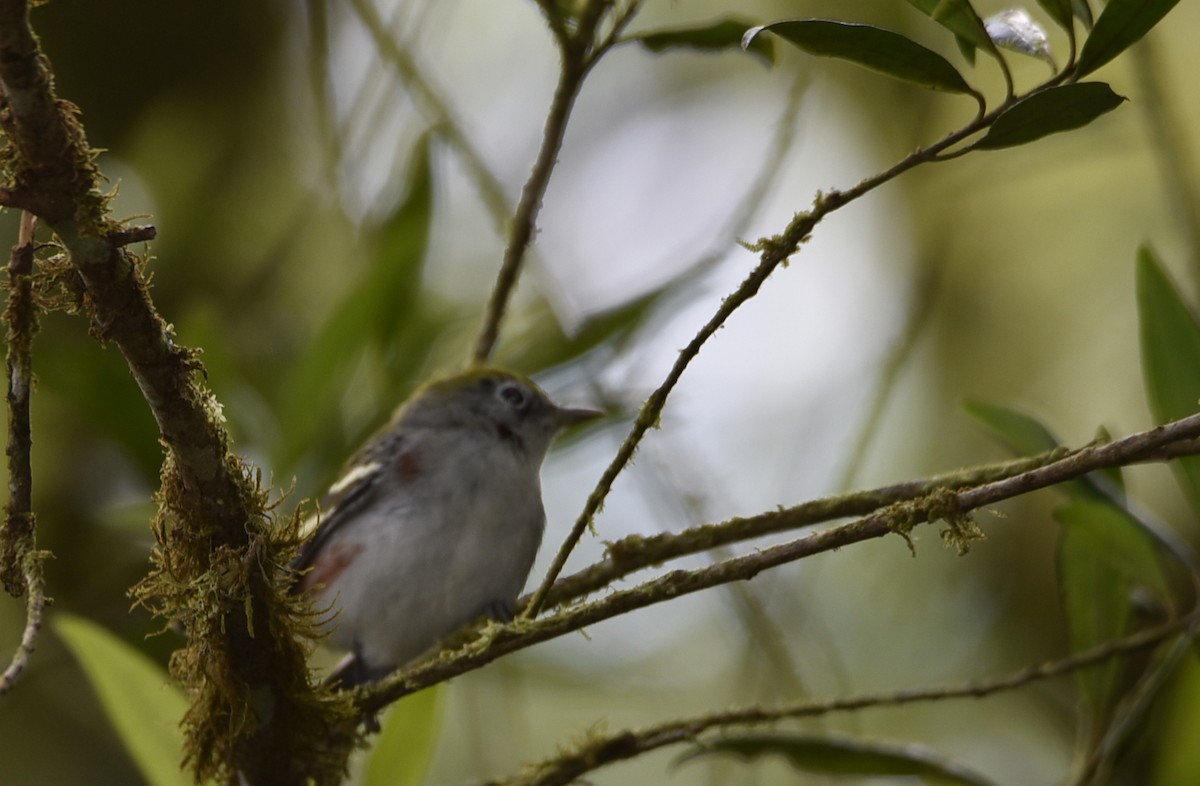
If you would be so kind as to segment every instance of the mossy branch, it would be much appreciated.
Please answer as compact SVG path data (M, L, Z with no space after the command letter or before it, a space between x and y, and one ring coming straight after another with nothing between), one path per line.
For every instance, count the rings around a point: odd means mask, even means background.
M38 326L32 283L36 220L30 213L22 213L18 244L12 249L8 271L8 303L5 311L7 358L8 445L7 450L10 497L4 522L0 527L0 577L6 590L15 597L26 596L26 622L20 642L9 664L0 676L0 695L7 693L16 682L29 661L42 620L46 599L42 563L47 555L36 548L36 520L32 505L30 398L33 386L31 343Z
M143 273L143 260L125 249L131 239L144 237L144 230L132 230L109 218L94 158L73 105L56 98L50 66L31 29L25 0L0 0L0 127L6 139L2 157L5 201L37 215L57 236L84 291L84 304L95 337L119 347L153 414L165 447L152 573L136 588L135 597L162 616L182 622L189 639L172 660L173 672L192 693L193 705L185 721L187 757L198 778L216 778L232 783L242 776L255 783L338 782L354 735L347 731L348 708L342 699L316 692L308 685L307 648L297 629L298 602L289 596L280 575L294 546L294 529L274 519L266 492L248 466L231 451L220 408L204 382L203 369L193 351L176 343L171 328L153 306Z
M355 700L366 712L375 712L403 696L480 667L510 653L582 629L623 614L726 583L752 578L765 570L896 532L908 541L913 527L921 523L943 521L942 540L962 553L983 534L969 514L976 509L1077 478L1101 468L1200 454L1200 415L1195 415L1111 442L1094 444L1073 451L1064 449L1027 460L1033 465L1016 474L992 467L980 469L977 476L994 478L963 488L953 486L955 476L944 485L929 481L838 498L839 503L815 502L812 508L782 510L640 542L658 542L657 549L634 548L620 567L608 567L614 556L583 572L584 580L565 579L564 600L576 592L595 590L638 568L759 535L783 530L782 521L794 527L809 525L811 517L830 516L832 510L849 510L854 505L871 506L868 514L856 520L701 568L672 570L629 589L616 591L595 602L562 608L535 621L523 616L508 626L491 625L466 645L410 667L374 687L357 691Z

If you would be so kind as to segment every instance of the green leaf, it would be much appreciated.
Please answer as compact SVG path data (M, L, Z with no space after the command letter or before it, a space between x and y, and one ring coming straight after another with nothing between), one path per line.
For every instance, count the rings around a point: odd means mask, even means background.
M1071 0L1071 5L1073 13L1082 23L1087 30L1092 30L1094 26L1094 20L1088 0Z
M820 736L779 732L730 736L706 743L680 756L676 763L712 755L731 755L751 761L773 754L782 755L794 769L824 775L888 776L917 776L930 783L960 786L990 786L991 782L981 775L951 761L929 749L914 745L899 745L828 735Z
M422 782L434 754L440 711L441 686L436 686L407 697L390 708L383 720L381 732L373 745L365 766L361 786L416 786Z
M1072 0L1038 0L1039 5L1043 8L1053 21L1066 30L1070 30L1073 24Z
M992 125L985 136L973 145L979 149L998 149L1025 144L1048 135L1081 127L1117 107L1127 99L1114 93L1108 85L1103 83L1079 83L1052 87L1033 94L1019 101L1003 112Z
M937 90L973 94L973 90L954 67L940 55L895 32L874 26L819 19L809 19L778 22L748 30L743 43L747 45L762 31L771 32L811 54L844 59L896 78Z
M974 66L976 59L976 48L971 42L961 36L954 35L956 45L964 59L969 65Z
M1009 408L968 399L961 404L966 412L989 428L1015 454L1023 456L1035 455L1057 448L1060 443L1046 427L1033 417Z
M165 672L149 658L103 628L83 618L60 612L55 615L53 625L56 632L78 661L96 693L108 717L146 781L153 786L189 786L194 781L181 770L183 736L179 724L189 705L183 693L171 684Z
M1109 0L1101 13L1083 46L1077 65L1077 75L1081 77L1096 70L1113 59L1147 33L1177 4L1179 0Z
M1054 515L1061 525L1058 556L1059 566L1059 584L1072 650L1078 652L1128 634L1132 613L1131 594L1135 588L1148 589L1163 606L1170 607L1171 600L1157 545L1139 521L1126 511L1110 503L1097 501L1074 501L1055 510ZM1121 661L1113 660L1105 664L1077 672L1077 681L1096 728L1103 728L1107 717L1117 700Z
M1060 447L1061 443L1047 427L1034 417L1013 409L976 400L967 399L961 403L964 411L988 428L1005 446L1018 456L1032 456ZM1082 500L1106 500L1111 501L1123 491L1120 470L1099 470L1078 479L1062 484L1061 488L1073 497Z
M630 36L625 40L637 43L655 53L677 48L685 48L703 51L718 51L736 49L743 49L769 65L773 65L775 61L774 47L768 39L755 40L743 48L743 35L754 23L736 18L730 18L698 26L641 33Z
M1169 278L1152 250L1143 246L1138 253L1136 283L1140 329L1140 341L1144 382L1151 410L1157 423L1166 423L1200 411L1200 321ZM1200 513L1200 457L1184 457L1171 462L1194 511Z
M286 465L300 446L308 446L328 423L338 420L333 412L365 350L383 350L399 341L418 313L418 297L432 211L432 181L429 138L424 136L414 150L407 193L379 231L371 264L357 283L335 308L308 345L284 387L284 400L280 409L283 429L289 441L284 449Z
M1170 693L1165 702L1168 706L1155 726L1153 751L1149 751L1153 786L1171 786L1200 783L1200 746L1195 745L1195 733L1200 727L1200 660L1189 658L1181 663L1178 675L1171 683Z
M914 6L959 37L997 58L999 54L987 32L981 19L967 0L908 0Z

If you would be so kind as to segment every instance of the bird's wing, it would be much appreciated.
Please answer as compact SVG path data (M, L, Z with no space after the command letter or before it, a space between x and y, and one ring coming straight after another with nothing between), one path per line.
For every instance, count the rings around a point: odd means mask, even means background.
M356 464L333 485L319 506L319 511L311 516L301 527L301 536L308 538L291 566L294 571L304 572L312 568L321 550L329 541L333 533L355 518L355 514L372 496L383 465L379 460ZM303 587L303 575L296 582L297 589Z

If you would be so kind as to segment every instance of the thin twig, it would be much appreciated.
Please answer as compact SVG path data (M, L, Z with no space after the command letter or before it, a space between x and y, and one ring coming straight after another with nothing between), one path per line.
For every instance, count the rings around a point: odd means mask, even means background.
M522 193L511 223L511 233L497 278L485 310L484 320L472 355L475 363L485 363L494 350L501 321L517 282L526 254L533 239L537 217L562 144L571 110L587 72L584 60L586 52L577 45L568 44L560 47L561 59L559 78L544 127L542 144Z
M33 384L31 343L38 326L32 286L36 216L22 211L18 244L12 248L8 270L9 297L4 317L6 324L9 430L7 447L10 497L0 538L0 573L6 590L15 596L26 595L26 623L18 646L9 664L0 676L0 695L7 693L19 678L31 656L46 602L42 562L46 555L36 549L36 519L32 509L30 395Z
M508 215L508 199L500 182L487 165L481 153L470 139L449 105L423 74L407 50L398 44L374 4L368 0L352 0L351 4L384 60L391 65L414 99L417 106L438 132L460 156L467 172L476 184L483 202L488 209L497 227L502 227Z
M797 214L780 235L761 239L751 248L760 254L760 261L738 288L723 300L717 310L679 354L663 382L646 400L628 435L588 498L572 529L562 544L525 612L526 618L536 616L543 606L547 594L564 567L568 558L602 506L617 477L629 463L646 433L657 426L668 398L689 365L708 341L738 308L753 298L775 270L797 252L819 222L833 212L919 165L941 161L948 150L991 125L1015 99L1011 99L991 112L982 114L960 129L947 135L937 142L917 150L888 169L865 179L847 190L836 190L817 196L810 211Z
M897 707L916 703L968 698L982 698L1066 675L1108 660L1150 648L1173 636L1179 636L1178 644L1185 647L1196 632L1184 629L1195 625L1197 616L1191 616L1134 634L1061 659L1050 661L998 677L961 684L929 687L797 703L773 708L755 707L733 710L664 723L642 730L631 730L603 736L591 736L571 750L535 766L524 773L501 780L488 781L480 786L556 786L573 782L586 773L669 745L693 742L702 734L711 730L774 723L785 720L867 709Z

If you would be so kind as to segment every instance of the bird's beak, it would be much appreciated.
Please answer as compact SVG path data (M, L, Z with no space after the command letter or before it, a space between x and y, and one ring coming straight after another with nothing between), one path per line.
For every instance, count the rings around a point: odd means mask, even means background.
M591 420L603 417L606 413L596 410L577 408L560 408L556 409L556 424L559 429L563 429Z

